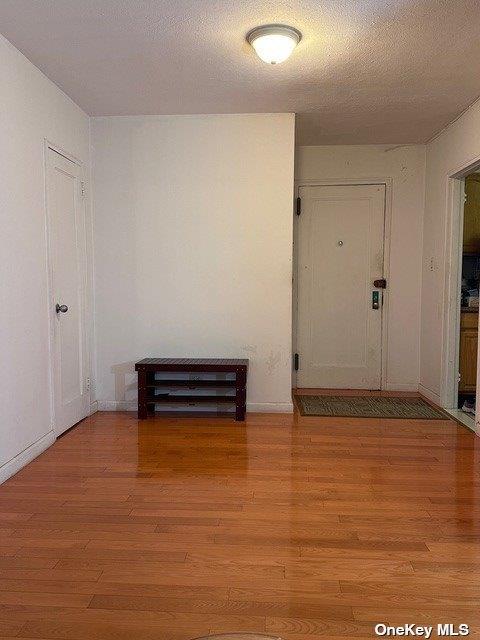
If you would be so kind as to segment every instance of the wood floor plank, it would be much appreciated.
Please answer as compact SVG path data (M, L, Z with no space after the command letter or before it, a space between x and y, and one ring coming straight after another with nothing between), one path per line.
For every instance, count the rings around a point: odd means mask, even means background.
M0 605L42 606L63 607L73 607L86 608L92 600L92 595L88 594L70 594L40 591L39 592L21 591L0 591Z
M480 597L480 454L475 436L452 422L321 418L273 414L250 414L244 424L225 419L163 418L138 422L134 413L98 413L82 422L0 488L0 637L34 640L185 640L215 632L238 631L270 632L288 640L373 638L375 621L441 622L445 616L480 629L477 601Z
M56 580L64 580L93 581L98 580L102 572L97 570L62 570L54 568L55 569L0 569L0 580L9 579L27 579L43 581Z
M188 612L193 609L203 613L240 614L256 616L275 615L295 615L299 616L315 615L319 617L342 620L349 619L353 620L353 615L351 607L339 604L323 604L319 602L300 603L280 601L276 602L237 600L227 600L221 601L200 599L187 602L183 599L177 598L159 598L144 596L111 596L95 595L90 603L88 608L101 609L148 611L165 611Z
M372 624L359 621L339 621L321 618L268 617L266 621L266 628L267 632L281 635L286 638L291 638L297 640L299 636L306 638L326 637L330 639L335 637L362 638L372 638Z
M25 557L18 557L11 556L7 557L0 557L0 569L53 569L58 564L58 560L54 558L49 558L35 557L31 558Z

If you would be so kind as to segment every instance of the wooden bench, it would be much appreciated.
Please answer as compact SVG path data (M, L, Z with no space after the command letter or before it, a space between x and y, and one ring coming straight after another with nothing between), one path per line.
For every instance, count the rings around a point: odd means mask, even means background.
M147 358L135 363L135 369L138 373L138 419L144 419L162 411L156 411L156 405L178 403L185 404L210 403L235 404L235 419L242 422L245 418L246 406L246 388L248 365L248 359L193 358ZM201 379L198 374L213 374L235 374L230 378L218 379ZM217 390L210 394L199 394L198 389L206 389ZM158 373L165 374L176 374L171 378L157 378ZM186 374L180 379L175 375L179 373ZM218 390L223 390L227 393L219 394ZM184 392L179 394L178 389ZM195 378L190 377L194 374Z

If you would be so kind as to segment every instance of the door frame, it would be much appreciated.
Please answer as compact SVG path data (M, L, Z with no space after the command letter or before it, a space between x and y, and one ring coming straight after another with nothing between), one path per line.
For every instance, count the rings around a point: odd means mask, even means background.
M45 222L46 259L47 277L47 314L49 334L48 346L50 402L51 428L57 438L63 431L59 432L56 424L54 376L55 372L55 320L52 302L54 291L53 257L52 242L52 222L48 199L48 155L51 150L80 167L81 181L87 185L87 171L83 162L60 146L45 138L43 144L44 162L44 200ZM91 345L93 337L91 324L87 319L91 317L92 277L91 269L92 241L92 231L91 226L89 201L86 196L84 202L85 226L85 279L83 289L83 315L82 320L85 339L85 370L88 374L90 383L86 390L88 399L89 409L88 415L94 412L91 401L92 393L91 371L92 351Z
M480 170L480 156L462 165L447 172L445 179L447 194L447 210L445 230L445 266L443 298L444 303L443 324L442 371L441 378L440 401L442 408L449 410L458 410L458 380L460 336L460 302L461 292L463 224L464 210L464 191L465 177L471 173ZM480 426L477 422L478 416L478 411L475 417L476 431L480 432ZM478 378L479 368L477 364L477 399L478 397Z
M390 249L392 214L393 190L393 179L384 177L380 178L339 179L328 179L324 180L314 179L305 180L301 179L295 180L295 200L299 195L300 187L331 186L361 186L368 185L385 187L384 230L383 276L387 281L387 287L383 292L382 319L381 344L381 375L380 390L389 390L389 385L387 381L389 306L390 276ZM298 228L299 218L296 214L296 207L294 206L293 215L294 219L293 226L293 257L292 284L293 288L292 295L293 308L292 329L292 377L293 387L297 389L297 371L295 371L293 354L297 353L298 327Z

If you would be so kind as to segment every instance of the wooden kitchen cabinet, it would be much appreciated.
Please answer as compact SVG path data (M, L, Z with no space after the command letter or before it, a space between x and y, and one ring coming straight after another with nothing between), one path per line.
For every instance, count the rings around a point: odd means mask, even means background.
M478 327L478 313L461 311L460 333L459 366L460 371L459 392L464 393L473 393L476 389L477 363Z

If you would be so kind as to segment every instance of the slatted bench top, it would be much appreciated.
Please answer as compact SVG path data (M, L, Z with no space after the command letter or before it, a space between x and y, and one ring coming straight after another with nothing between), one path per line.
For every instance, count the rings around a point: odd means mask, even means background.
M240 369L247 370L249 361L248 359L222 358L145 358L135 364L135 371L144 368L175 368L184 367L186 368L193 367L197 369L204 367L211 371L217 368L222 370L229 369L235 370Z

